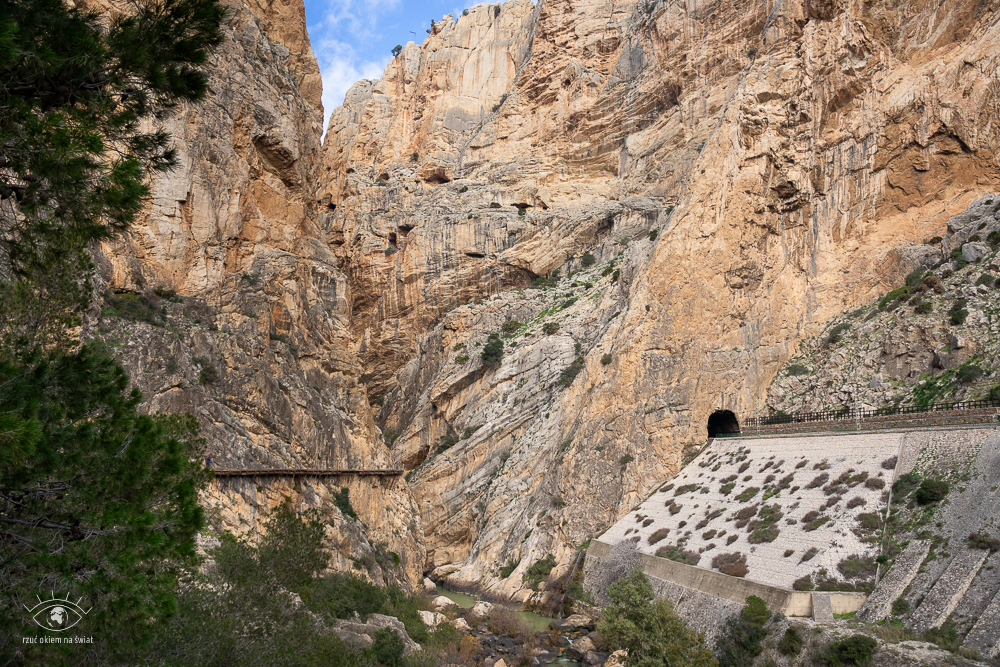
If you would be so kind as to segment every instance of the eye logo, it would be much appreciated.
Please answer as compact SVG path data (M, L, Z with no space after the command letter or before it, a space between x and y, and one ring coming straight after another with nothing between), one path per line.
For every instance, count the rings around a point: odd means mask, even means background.
M57 632L65 631L75 626L90 610L83 610L78 604L82 597L75 603L67 599L54 597L54 593L48 601L38 598L39 604L32 608L25 607L35 623L44 629Z

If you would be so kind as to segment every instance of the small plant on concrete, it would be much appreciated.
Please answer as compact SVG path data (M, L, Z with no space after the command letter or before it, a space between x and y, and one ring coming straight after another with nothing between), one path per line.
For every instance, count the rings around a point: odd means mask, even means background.
M994 538L985 533L971 533L966 542L970 548L986 550L993 552L1000 551L1000 539Z
M856 507L862 506L866 504L866 502L863 498L859 497L855 497L847 502L846 506L848 509L852 509Z
M760 490L758 487L749 487L736 496L736 498L739 502L744 503L748 501L754 497Z
M812 547L806 551L800 559L800 563L810 561L818 552L818 548Z
M885 488L885 481L881 478L871 477L866 480L865 485L868 488L874 490L879 490Z
M826 484L829 479L829 474L824 472L817 476L810 482L806 486L807 489L812 489L821 487Z
M814 586L811 575L806 575L799 578L794 581L792 586L794 590L801 591L809 591L814 589Z
M669 528L661 528L652 533L648 538L648 543L651 545L655 544L663 539L667 536L669 532Z
M742 578L746 576L749 572L746 562L746 556L738 552L732 552L734 553L720 554L714 557L712 561L712 567L727 575Z
M665 558L688 565L697 565L701 558L701 555L694 552L684 550L682 547L675 545L668 545L659 548L656 552L657 557Z

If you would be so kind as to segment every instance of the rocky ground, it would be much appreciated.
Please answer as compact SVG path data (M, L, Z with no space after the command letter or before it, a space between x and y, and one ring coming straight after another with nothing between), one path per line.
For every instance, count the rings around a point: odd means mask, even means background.
M1000 273L1000 193L977 198L964 213L949 219L944 237L927 241L919 274L912 274L910 286L902 285L876 301L831 320L822 334L802 343L799 351L781 370L768 392L767 409L789 413L850 407L870 410L895 405L912 405L982 399L1000 382L1000 289L994 285Z

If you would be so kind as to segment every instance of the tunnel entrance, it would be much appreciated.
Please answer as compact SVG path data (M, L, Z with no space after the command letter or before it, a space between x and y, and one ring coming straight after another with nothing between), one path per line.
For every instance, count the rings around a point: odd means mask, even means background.
M719 436L724 436L730 434L738 434L740 430L739 424L736 416L732 411L726 410L719 410L711 414L708 420L708 437L713 438Z

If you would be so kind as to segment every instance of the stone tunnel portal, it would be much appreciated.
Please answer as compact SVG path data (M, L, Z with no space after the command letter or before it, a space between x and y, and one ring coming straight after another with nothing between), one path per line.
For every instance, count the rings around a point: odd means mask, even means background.
M740 433L740 427L736 416L732 411L726 410L717 410L708 418L708 437L711 438L721 435Z

